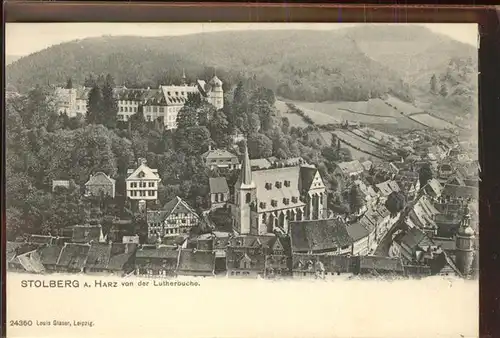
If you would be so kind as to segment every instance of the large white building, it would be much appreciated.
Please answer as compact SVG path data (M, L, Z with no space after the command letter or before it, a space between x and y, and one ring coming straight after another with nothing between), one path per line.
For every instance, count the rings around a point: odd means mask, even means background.
M167 85L162 85L157 88L137 89L130 89L123 86L115 88L114 92L117 102L118 110L117 115L118 121L127 122L130 118L142 108L144 116L147 121L154 121L161 118L166 129L175 129L178 111L184 106L189 94L198 94L217 109L224 108L222 82L216 75L208 83L203 80L198 80L193 84L187 84L184 74L181 86ZM71 118L80 114L85 115L87 110L87 99L90 88L83 87L81 88L55 88L57 110L60 114L65 113Z
M158 196L158 186L161 180L156 169L152 169L147 166L145 160L141 159L139 162L139 166L135 169L128 169L127 174L129 175L126 180L126 193L128 198L132 200L146 201L149 200L157 200Z

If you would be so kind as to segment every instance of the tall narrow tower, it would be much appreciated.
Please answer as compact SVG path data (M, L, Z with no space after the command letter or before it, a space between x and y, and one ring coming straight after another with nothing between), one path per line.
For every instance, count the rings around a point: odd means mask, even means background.
M224 107L223 96L222 82L215 74L214 77L210 80L209 84L211 88L211 90L209 94L209 102L218 109L222 109Z
M245 147L243 160L240 175L235 187L235 203L236 211L235 215L236 229L240 234L248 234L256 232L255 226L257 221L253 220L252 211L255 206L256 200L256 186L252 178L251 168L247 146L245 142Z
M185 86L186 84L187 86L187 81L184 68L183 67L183 72L181 81L181 85Z
M457 268L461 271L464 276L466 276L470 274L474 257L474 243L475 235L474 231L470 225L470 215L468 207L466 205L465 209L464 216L461 222L456 238L456 260Z

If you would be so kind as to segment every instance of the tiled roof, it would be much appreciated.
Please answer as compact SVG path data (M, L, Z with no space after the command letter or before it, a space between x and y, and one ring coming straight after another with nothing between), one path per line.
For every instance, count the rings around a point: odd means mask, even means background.
M478 199L479 193L478 188L471 186L466 186L456 185L446 184L443 189L441 195L445 196L449 196L459 198L459 197L464 198Z
M400 189L398 185L395 181L389 180L375 185L382 195L387 196L391 194L393 192L398 192L401 190Z
M418 228L417 227L413 227L406 231L404 235L400 238L400 243L405 245L409 247L412 251L416 250L419 245L424 239L426 237L425 233Z
M239 163L238 157L234 154L224 149L212 149L214 150L209 150L202 155L203 158L211 160L212 159L230 159L235 163Z
M430 187L436 196L441 196L443 187L442 186L437 179L433 178L428 181L427 186Z
M57 238L52 236L46 235L30 235L28 240L30 243L45 244L52 244L52 242Z
M39 251L42 264L47 265L56 265L58 261L61 252L63 248L62 246L58 246L52 245L53 246L48 246L42 247Z
M136 169L129 169L128 171L129 175L126 180L129 180L138 179L141 172L144 173L144 177L139 178L141 179L148 180L155 180L159 181L161 180L157 172L157 169L152 169L147 166L148 165L142 164Z
M353 242L355 242L364 238L368 236L370 232L361 224L357 222L355 223L349 224L347 227L347 231L349 235Z
M191 94L199 93L198 86L161 86L161 93L163 98L167 105L183 105L188 99L188 94L193 93Z
M211 251L207 251L193 250L182 249L180 253L177 271L182 272L198 272L213 273L215 266L215 253Z
M373 270L377 272L390 272L403 273L404 271L403 267L402 262L399 258L383 257L379 256L359 256L360 270Z
M109 176L102 172L98 172L95 174L90 176L90 179L84 184L87 185L113 185L115 184L115 180L109 177Z
M229 188L225 177L211 177L209 179L210 193L214 194L215 193L227 193L229 192Z
M61 266L70 269L84 269L88 255L90 249L90 245L86 244L67 243L63 248L58 259L57 266Z
M357 160L353 160L355 161L346 162L342 162L337 164L339 168L340 168L343 174L352 174L365 171L363 165Z
M124 266L130 259L134 255L138 245L132 243L128 244L116 243L111 244L111 253L109 261L107 267L108 270L123 270Z
M109 260L111 252L111 246L106 243L92 243L90 248L88 252L88 255L85 266L86 268L103 269L107 267Z
M151 89L139 89L119 88L114 88L113 92L117 100L132 101L140 102L144 101ZM153 91L157 91L154 88Z
M101 225L77 225L72 227L72 238L73 242L81 242L100 241L102 233L102 229Z
M289 224L291 235L291 245L293 251L308 251L331 250L335 248L340 248L351 244L352 240L349 235L345 225L339 221L334 219L329 219L327 220L320 220L293 222Z
M177 259L178 253L179 253L176 246L169 246L163 245L158 247L154 246L149 247L147 246L143 246L139 248L136 252L136 258L157 258L164 259L173 258Z
M363 167L365 171L369 171L372 167L373 163L370 161L368 160L361 163L361 164Z
M267 159L265 158L261 158L259 159L251 159L250 162L250 167L253 168L264 169L268 169L272 167L272 163Z
M384 218L390 215L390 213L388 209L387 209L385 205L381 204L376 207L376 209L377 213L383 218Z
M248 264L246 270L250 270L263 271L265 268L266 260L266 256L262 253L252 254L244 252L237 252L232 250L228 250L226 256L226 265L227 269L240 269L240 264L243 259Z
M256 186L258 211L265 211L267 212L289 208L293 208L305 205L300 199L302 189L309 189L311 180L312 173L317 171L316 169L300 167L287 167L256 171L252 172L253 181ZM285 205L283 201L285 198L289 200L289 204ZM277 181L282 185L279 189L276 185ZM261 202L265 203L265 208L261 208ZM285 183L285 181L291 182L288 187ZM272 204L273 200L277 202L274 207ZM266 184L269 184L270 189L266 189ZM296 202L292 201L293 197L297 198Z

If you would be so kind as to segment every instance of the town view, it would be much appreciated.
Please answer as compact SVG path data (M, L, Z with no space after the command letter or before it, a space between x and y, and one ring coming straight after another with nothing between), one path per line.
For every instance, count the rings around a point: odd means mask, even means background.
M421 26L392 27L363 25L328 31L296 30L226 31L165 37L103 36L67 41L21 57L7 55L6 78L6 162L7 270L35 274L65 273L163 278L186 276L280 279L424 278L432 275L477 278L479 242L478 192L479 176L477 129L477 48Z

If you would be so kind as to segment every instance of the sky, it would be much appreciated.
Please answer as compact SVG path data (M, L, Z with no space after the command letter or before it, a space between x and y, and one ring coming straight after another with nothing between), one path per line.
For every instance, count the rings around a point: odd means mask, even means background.
M169 36L232 30L260 30L283 29L332 30L363 24L341 23L217 23L6 23L5 41L6 55L23 56L36 52L54 45L78 39L108 35L160 36ZM454 39L477 47L478 39L477 24L411 24L424 26L437 33L443 34ZM400 23L394 25L404 25Z

